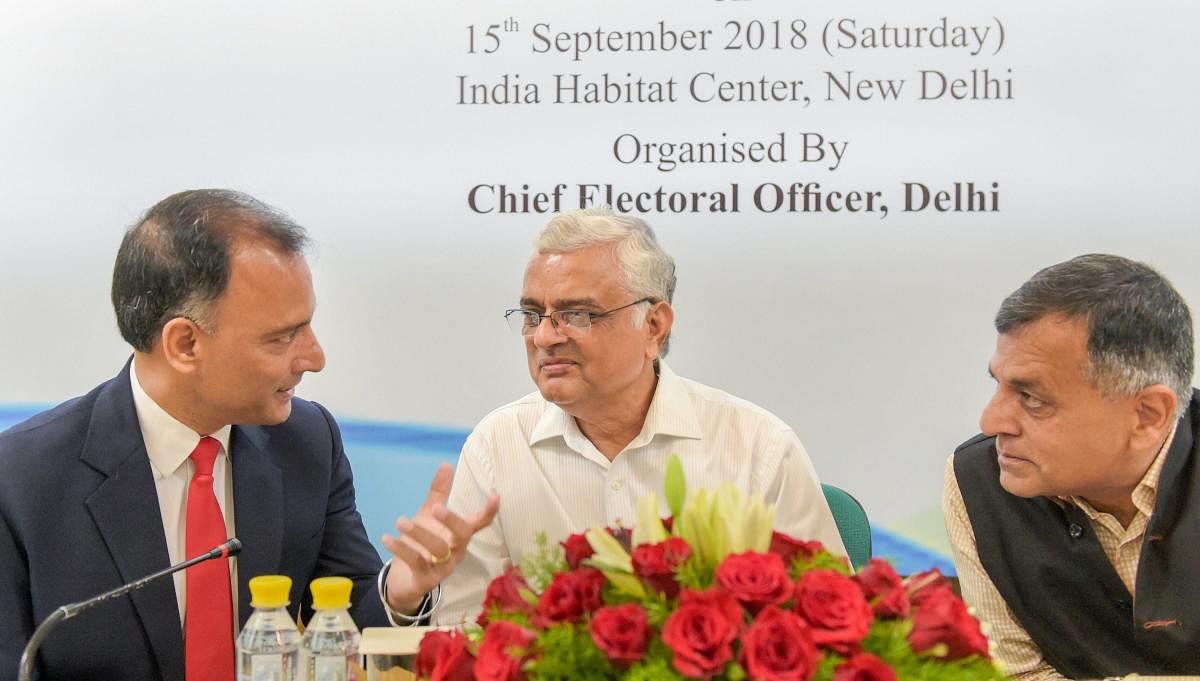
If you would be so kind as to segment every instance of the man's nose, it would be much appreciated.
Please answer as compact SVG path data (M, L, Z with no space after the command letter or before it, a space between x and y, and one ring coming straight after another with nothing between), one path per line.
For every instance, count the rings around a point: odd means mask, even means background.
M1001 434L1010 435L1016 434L1017 424L1012 412L1014 406L1012 397L1008 395L998 388L982 412L979 423L981 431L988 435L997 435Z
M531 336L534 345L541 348L549 347L565 342L566 337L561 331L551 316L544 316L533 330Z
M305 329L304 333L306 345L297 357L296 368L297 373L306 372L320 372L325 366L325 354L311 326Z

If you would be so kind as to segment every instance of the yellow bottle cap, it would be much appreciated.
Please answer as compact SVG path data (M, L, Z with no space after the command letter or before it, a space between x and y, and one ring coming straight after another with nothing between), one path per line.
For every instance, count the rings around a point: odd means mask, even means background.
M314 609L348 608L353 584L350 579L343 577L323 577L313 580L310 586L313 598Z
M249 580L249 587L252 597L252 606L256 608L275 608L284 607L289 604L289 592L293 581L289 577L281 575L260 575Z

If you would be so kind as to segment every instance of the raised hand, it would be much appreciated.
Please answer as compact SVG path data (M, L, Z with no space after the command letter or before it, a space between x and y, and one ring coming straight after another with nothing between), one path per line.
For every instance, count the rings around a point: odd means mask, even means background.
M381 542L393 555L387 579L387 591L389 606L395 611L410 614L415 612L425 594L450 575L466 554L467 545L474 534L491 523L498 510L499 498L494 493L487 501L483 509L465 518L448 510L445 505L449 494L453 477L453 466L443 462L435 474L426 500L412 519L401 517L396 522L398 536L384 535Z

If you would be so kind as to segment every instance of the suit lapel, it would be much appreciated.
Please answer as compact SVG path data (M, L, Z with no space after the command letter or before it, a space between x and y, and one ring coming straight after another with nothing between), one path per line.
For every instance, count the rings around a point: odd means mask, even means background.
M97 399L81 457L84 462L105 474L107 478L85 502L122 580L127 583L167 567L169 559L153 475L133 404L127 365L122 374L108 384ZM130 594L163 678L176 679L184 676L183 641L173 580L164 578Z
M257 575L279 573L283 538L283 493L282 472L268 454L267 445L269 436L266 430L257 426L234 426L231 436L231 457L232 461L236 534L244 546L238 558L238 586L239 618L243 625L251 612L248 580Z

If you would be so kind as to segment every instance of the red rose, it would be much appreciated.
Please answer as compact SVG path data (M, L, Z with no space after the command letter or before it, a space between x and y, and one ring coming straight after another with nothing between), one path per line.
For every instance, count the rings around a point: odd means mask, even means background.
M756 614L765 606L782 604L792 596L794 589L783 560L778 554L750 552L728 555L716 568L715 577L718 584L732 594L752 614Z
M851 579L831 570L812 570L803 574L796 586L796 610L811 626L814 642L847 656L858 649L872 622L872 610L858 585Z
M913 628L907 637L914 651L921 652L929 649L938 644L945 644L948 650L943 659L953 660L973 655L988 657L988 643L981 631L978 621L968 613L966 606L947 586L926 592L913 617Z
M536 639L536 635L530 631L510 622L501 620L492 623L485 629L483 642L479 649L474 671L476 681L520 681L526 677L522 669L530 655L532 645Z
M867 599L872 604L874 615L880 619L891 618L907 618L911 609L903 582L890 563L877 558L871 560L860 572L853 577Z
M852 656L841 664L835 670L831 681L897 681L897 675L893 668L872 654L861 652Z
M688 589L681 594L680 605L693 605L697 604L716 609L736 628L739 634L745 627L744 614L740 606L730 593L719 589L710 589L703 591L697 591Z
M668 618L663 626L662 639L674 654L672 663L675 669L685 676L707 679L720 672L733 657L732 644L736 639L744 623L742 610L731 594L718 590L699 592L685 590L681 595L679 606Z
M646 651L651 630L649 626L647 615L643 607L635 603L627 603L619 606L599 608L592 617L589 627L592 639L600 650L613 662L623 666L636 662L642 658Z
M486 592L482 610L477 620L481 627L486 627L489 619L489 613L497 610L502 612L515 613L532 613L534 608L528 597L532 597L533 593L519 569L514 566L509 568L501 575L495 578L490 582Z
M468 649L468 639L461 631L457 630L451 632L435 630L425 634L420 643L419 650L415 663L415 672L417 677L431 681L473 681L474 659Z
M877 558L873 558L854 576L854 580L858 583L866 598L871 599L892 589L902 587L903 583L891 564L884 560Z
M810 558L819 553L825 551L825 547L818 541L801 541L777 531L773 531L769 551L780 556L783 560L786 567L790 567L795 557L799 556Z
M892 590L872 601L873 614L879 619L900 619L907 618L911 611L911 606L904 588Z
M919 606L927 595L940 588L950 588L950 584L937 567L933 569L913 575L906 579L905 583L908 594L909 600L913 606Z
M593 611L602 605L602 589L605 583L605 578L601 572L592 568L581 568L573 571L556 574L550 584L541 595L536 606L533 623L538 626L547 626L556 622L578 622L585 614Z
M560 543L564 551L565 559L570 569L574 570L580 567L583 560L594 555L594 550L584 534L576 533L567 537L567 539Z
M677 537L671 537L664 541L656 544L641 544L634 549L631 558L634 572L653 588L670 598L675 598L679 592L679 586L675 576L676 569L691 557L691 548L684 539Z
M820 656L810 630L803 620L794 613L769 606L762 610L742 638L741 655L743 665L752 679L763 681L805 681L814 675Z

